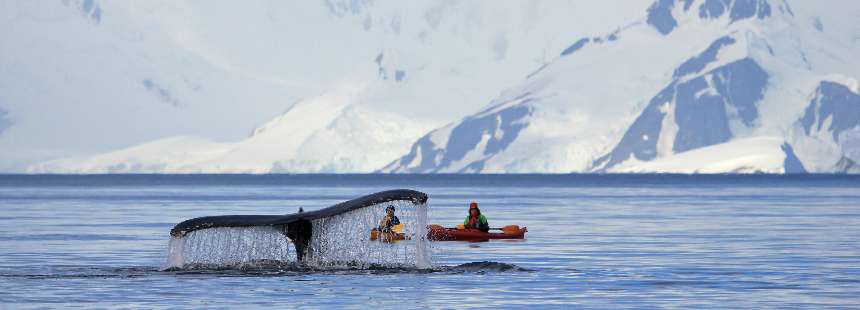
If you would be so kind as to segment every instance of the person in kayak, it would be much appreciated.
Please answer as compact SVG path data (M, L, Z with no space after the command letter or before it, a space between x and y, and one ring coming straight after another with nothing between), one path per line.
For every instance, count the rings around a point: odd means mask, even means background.
M395 216L395 208L393 205L389 205L386 209L386 214L380 221L378 229L379 231L388 233L392 232L393 227L400 224L400 222L397 216Z
M481 214L480 210L476 202L471 202L469 209L469 216L466 217L463 224L466 229L477 229L483 232L489 232L489 225L487 220L485 216Z

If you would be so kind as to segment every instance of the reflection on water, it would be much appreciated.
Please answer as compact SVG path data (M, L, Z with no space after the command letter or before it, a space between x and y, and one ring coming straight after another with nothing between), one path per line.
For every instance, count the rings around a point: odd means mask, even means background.
M308 186L264 175L265 183L248 176L180 177L175 183L165 176L149 183L144 176L113 177L109 180L76 179L75 184L54 180L16 182L15 176L4 176L0 188L0 308L42 307L247 307L301 305L316 308L361 304L373 307L448 308L472 304L523 307L536 304L564 307L797 308L853 307L860 293L860 191L860 178L843 176L802 178L637 176L627 179L603 176L586 177L526 176L518 187L516 177L458 176L393 177L375 176L332 177L328 187L324 177L314 177ZM218 264L222 256L185 256L186 268L162 271L169 229L180 221L198 216L232 214L288 214L301 207L310 210L381 190L407 187L429 193L426 222L454 226L465 218L468 202L476 199L493 227L515 224L530 227L524 241L458 242L432 242L434 268L386 268L371 263L359 268L325 268L302 266L279 259L293 256L291 247L265 236L276 236L263 230L232 231L253 242L232 245L230 260L241 264ZM201 234L193 252L226 253ZM324 254L340 258L346 247ZM366 226L379 219L368 213ZM364 226L347 229L366 234ZM345 237L343 232L335 232L331 240ZM368 262L389 262L368 256ZM376 252L353 252L350 257Z

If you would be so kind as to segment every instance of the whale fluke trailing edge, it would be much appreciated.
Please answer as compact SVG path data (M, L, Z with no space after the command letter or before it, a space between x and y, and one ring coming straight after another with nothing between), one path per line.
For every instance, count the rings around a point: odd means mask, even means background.
M270 226L275 227L289 238L295 246L298 260L303 262L312 236L313 227L312 220L320 219L383 203L395 201L409 201L415 204L425 204L428 198L425 193L406 189L399 189L375 193L347 201L319 210L305 212L301 210L297 213L285 215L230 215L199 217L187 220L178 224L170 231L170 235L175 238L180 238L193 231L211 228L226 227L237 227Z

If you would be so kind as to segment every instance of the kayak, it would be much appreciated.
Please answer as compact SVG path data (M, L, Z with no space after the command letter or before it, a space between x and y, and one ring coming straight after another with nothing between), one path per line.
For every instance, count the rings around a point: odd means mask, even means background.
M434 241L480 241L492 239L523 239L526 232L528 231L526 227L520 228L514 224L500 229L502 232L497 233L493 232L484 232L474 229L468 229L448 228L437 225L429 225L428 227L427 239Z
M370 233L370 240L374 241L378 240L384 242L393 242L411 239L403 233L403 224L399 224L393 226L391 231L385 232L380 231L376 228L373 228Z
M370 241L376 241L378 240L384 242L393 242L410 239L403 233L391 232L381 232L375 228L370 231Z

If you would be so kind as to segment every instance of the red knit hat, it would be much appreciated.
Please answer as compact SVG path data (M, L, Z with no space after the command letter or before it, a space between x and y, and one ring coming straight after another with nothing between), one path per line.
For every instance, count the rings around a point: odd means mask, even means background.
M471 202L470 205L470 209L476 209L478 208L478 204L475 202Z

